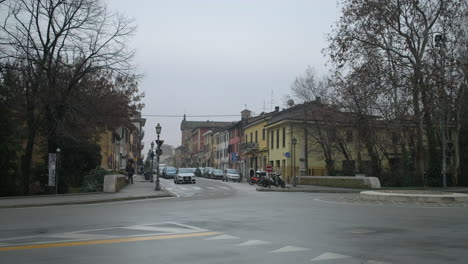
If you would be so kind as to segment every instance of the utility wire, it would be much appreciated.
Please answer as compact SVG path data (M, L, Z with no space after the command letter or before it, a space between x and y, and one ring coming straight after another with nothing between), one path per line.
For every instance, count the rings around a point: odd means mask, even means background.
M235 117L240 116L239 114L233 115L220 115L215 114L211 115L186 115L186 117ZM167 115L149 114L143 114L140 116L147 117L178 117L182 118L185 116L183 115Z

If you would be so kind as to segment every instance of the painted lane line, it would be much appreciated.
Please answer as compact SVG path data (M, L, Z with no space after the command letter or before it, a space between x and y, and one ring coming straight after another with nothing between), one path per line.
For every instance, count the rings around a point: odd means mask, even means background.
M212 187L205 187L208 189L212 190L216 190L218 188Z
M196 186L191 187L196 190L201 190L201 188Z
M59 238L63 238L71 240L85 240L83 239L90 240L99 240L115 238L119 237L120 236L106 235L86 234L69 232L69 233L56 234L48 235L47 237Z
M180 228L160 227L148 226L140 225L137 225L133 226L123 227L124 229L137 230L147 231L154 232L158 232L170 234L190 233L198 231L199 230L188 230L185 228Z
M65 247L86 245L107 244L129 242L146 241L153 240L174 239L181 238L185 238L207 236L218 235L222 233L216 232L203 232L201 233L182 234L154 236L138 237L122 238L102 240L83 241L71 242L57 243L53 243L33 245L11 246L4 247L0 247L0 252L3 251L23 250L32 249L50 248L61 247Z
M386 262L377 261L373 260L370 260L364 263L365 264L390 264L392 263Z
M287 246L280 248L269 252L272 253L276 253L289 252L302 251L311 250L308 248L299 247L293 246Z
M343 255L335 253L329 252L325 252L327 253L322 254L319 256L310 260L311 261L315 261L328 260L335 259L350 258L350 256Z
M228 235L220 235L218 236L206 238L203 240L219 240L234 239L239 239L239 237Z
M264 241L260 240L249 240L247 241L239 244L236 246L246 246L257 245L270 244L271 242Z

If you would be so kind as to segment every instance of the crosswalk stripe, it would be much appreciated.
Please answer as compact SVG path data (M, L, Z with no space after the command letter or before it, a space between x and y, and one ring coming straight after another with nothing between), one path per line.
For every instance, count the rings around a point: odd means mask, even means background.
M287 246L271 251L269 252L271 253L273 253L288 252L301 251L310 250L309 248L305 248L292 246Z
M349 258L350 256L343 255L335 253L329 252L325 252L327 253L322 254L319 256L310 260L310 261L314 261L327 260L336 259Z
M270 244L271 242L264 241L260 240L249 240L247 241L239 244L236 246L246 246L257 245Z

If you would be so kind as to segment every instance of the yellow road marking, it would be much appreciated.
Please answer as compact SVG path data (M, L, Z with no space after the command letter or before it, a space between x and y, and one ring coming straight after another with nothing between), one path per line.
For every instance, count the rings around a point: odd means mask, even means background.
M78 246L83 245L106 244L127 242L131 242L153 240L160 240L167 239L186 238L192 237L209 236L222 234L219 232L201 232L199 233L178 234L170 235L151 236L141 237L135 237L121 238L101 240L82 241L70 242L54 243L44 244L26 245L16 246L0 247L0 251L5 251L22 250L31 249L48 248L61 247Z

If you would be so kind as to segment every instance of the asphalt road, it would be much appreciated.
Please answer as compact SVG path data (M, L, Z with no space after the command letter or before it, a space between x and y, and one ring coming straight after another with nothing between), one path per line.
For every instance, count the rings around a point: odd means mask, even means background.
M163 186L180 197L104 204L8 209L0 209L0 263L183 263L336 263L468 263L468 207L430 207L418 205L410 206L346 203L344 199L332 200L338 195L344 198L355 194L327 194L256 192L254 187L244 183L224 183L216 180L198 179L196 184L175 185L171 180L162 180Z

